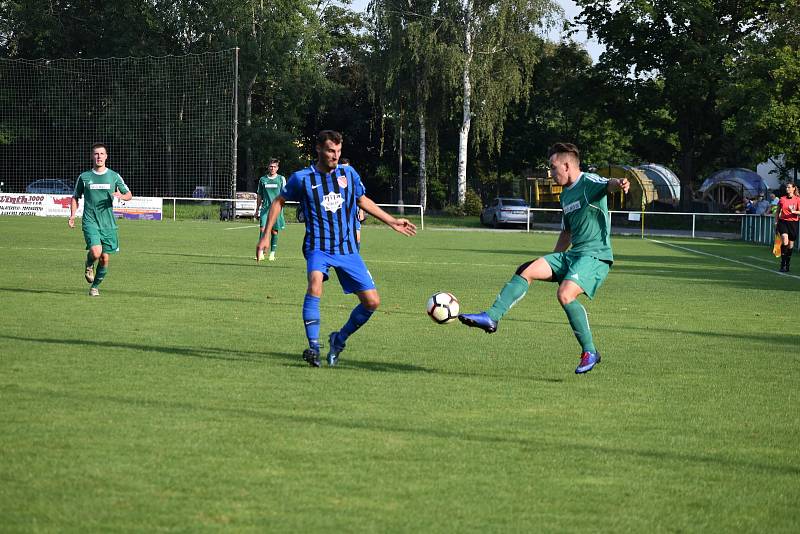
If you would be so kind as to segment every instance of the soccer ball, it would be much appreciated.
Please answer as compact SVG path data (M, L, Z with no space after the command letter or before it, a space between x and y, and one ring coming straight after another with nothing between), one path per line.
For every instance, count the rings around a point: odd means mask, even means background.
M433 321L439 324L446 324L454 321L457 317L459 313L459 302L455 296L448 292L438 292L429 298L426 309L428 314Z

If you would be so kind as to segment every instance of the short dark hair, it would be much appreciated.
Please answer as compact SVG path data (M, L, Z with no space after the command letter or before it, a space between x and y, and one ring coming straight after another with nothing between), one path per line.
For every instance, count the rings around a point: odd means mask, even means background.
M279 160L275 158L271 158L268 163L268 165L275 164L280 164L280 162Z
M317 145L320 146L324 145L328 141L330 141L337 145L342 144L342 136L339 132L332 130L324 130L318 133L317 140Z
M350 164L350 160L347 158L341 158L339 161L340 164L344 165L348 165Z
M97 148L104 148L104 149L108 154L108 149L106 145L103 143L96 143L91 146L91 150L92 154Z
M548 158L555 154L571 154L575 157L578 162L580 162L580 152L576 145L569 143L558 142L551 146L548 151Z

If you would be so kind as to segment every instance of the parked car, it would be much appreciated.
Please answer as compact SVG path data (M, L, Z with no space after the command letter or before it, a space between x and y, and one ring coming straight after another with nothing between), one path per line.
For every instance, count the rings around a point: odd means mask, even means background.
M505 224L527 224L529 213L529 206L523 198L515 198L499 197L492 200L488 206L483 209L480 216L481 223L485 225L491 225L496 228Z
M236 192L235 197L235 202L227 201L222 204L220 212L220 220L230 220L239 217L248 217L253 218L257 203L257 194L253 192Z
M27 193L40 194L73 195L74 189L70 184L58 179L39 179L29 184L26 188Z

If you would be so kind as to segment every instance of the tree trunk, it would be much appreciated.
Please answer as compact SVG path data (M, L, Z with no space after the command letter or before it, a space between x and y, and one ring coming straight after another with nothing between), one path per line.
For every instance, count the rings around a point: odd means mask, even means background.
M427 188L426 165L426 137L425 114L421 108L418 112L419 134L419 177L418 182L419 202L422 207L422 210L425 211L427 206Z
M467 178L467 151L468 137L471 124L471 92L470 69L473 52L472 35L472 0L465 0L464 4L465 24L464 53L464 64L462 77L463 93L463 109L462 124L459 131L459 142L457 176L457 204L462 207L465 205Z
M681 197L680 201L681 211L686 212L690 212L692 207L694 177L695 171L693 158L691 149L684 149L680 159L680 174L679 178L681 186Z

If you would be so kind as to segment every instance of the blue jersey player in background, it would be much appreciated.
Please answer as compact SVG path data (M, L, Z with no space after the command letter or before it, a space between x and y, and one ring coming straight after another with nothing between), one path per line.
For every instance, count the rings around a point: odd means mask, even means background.
M373 280L360 255L356 234L356 220L358 209L362 209L402 234L412 236L416 234L416 226L406 219L398 219L388 214L367 197L359 174L350 166L339 165L343 138L338 131L324 130L318 134L316 149L318 157L316 164L292 174L281 192L271 205L263 237L257 246L257 251L266 246L273 227L286 201L299 201L305 218L306 230L303 245L303 252L307 262L308 286L303 305L303 320L309 347L303 353L303 359L313 367L320 367L320 301L324 281L328 279L329 268L334 268L345 293L355 293L360 300L341 330L329 333L328 366L336 365L350 335L366 323L380 304L380 298Z

